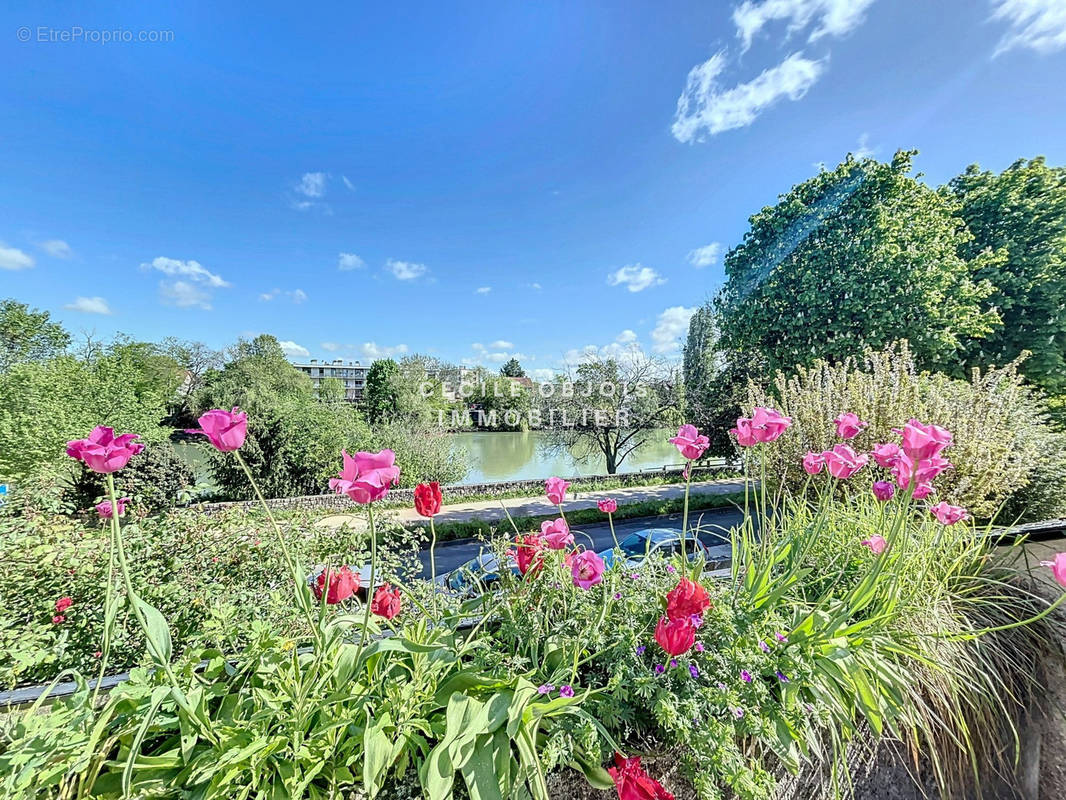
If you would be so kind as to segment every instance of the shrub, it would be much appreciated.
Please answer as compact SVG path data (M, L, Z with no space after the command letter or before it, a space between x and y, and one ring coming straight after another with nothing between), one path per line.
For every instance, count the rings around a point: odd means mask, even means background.
M116 485L119 496L128 496L133 502L132 510L141 515L169 509L188 499L195 482L195 474L191 466L180 457L168 441L148 445L143 452L133 457L126 468L116 475ZM106 487L103 478L82 465L77 465L69 493L71 501L77 509L89 509L106 496Z
M1064 490L1055 477L1066 456L1063 439L1050 425L1039 393L1023 384L1016 362L985 372L974 370L970 381L955 380L940 374L917 372L908 344L904 340L882 351L868 351L861 362L851 359L835 365L821 360L788 378L779 373L769 390L749 383L749 399L752 405L774 406L793 419L793 427L780 446L765 451L768 475L781 475L793 490L803 485L807 476L800 467L803 455L809 450L821 452L838 443L831 420L845 412L853 412L870 424L850 443L858 450L868 451L876 443L892 440L892 430L913 416L950 429L955 437L949 456L955 467L937 478L937 497L967 508L975 517L990 518L1009 500L1013 509L1030 508L1030 513L1039 514L1064 501ZM849 484L867 489L872 477L865 471L867 479Z

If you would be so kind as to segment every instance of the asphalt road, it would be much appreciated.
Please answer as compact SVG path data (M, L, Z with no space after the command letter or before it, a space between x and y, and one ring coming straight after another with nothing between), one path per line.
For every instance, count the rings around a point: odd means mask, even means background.
M729 528L741 523L743 513L729 507L690 513L690 528L699 525L699 539L707 546L729 544ZM437 575L441 575L458 567L476 556L485 545L477 541L464 540L440 543L436 548ZM621 521L615 524L615 532L620 541L630 534L646 528L663 527L681 529L682 514L676 514L640 518ZM604 522L573 529L576 542L594 551L609 549L613 544L609 525ZM423 577L429 577L429 549L419 552L423 567Z

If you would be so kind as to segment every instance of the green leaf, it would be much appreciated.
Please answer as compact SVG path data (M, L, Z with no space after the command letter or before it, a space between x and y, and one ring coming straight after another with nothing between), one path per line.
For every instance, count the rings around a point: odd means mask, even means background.
M153 606L135 594L130 594L130 600L139 610L145 621L147 636L152 645L152 655L160 664L169 664L172 654L172 642L169 627L163 615Z

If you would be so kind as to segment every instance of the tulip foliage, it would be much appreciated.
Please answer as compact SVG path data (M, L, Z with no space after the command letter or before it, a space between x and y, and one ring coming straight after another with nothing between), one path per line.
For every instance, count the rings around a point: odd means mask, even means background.
M146 596L113 477L139 446L136 437L101 428L69 444L68 453L106 476L111 506L104 589L94 598L57 590L43 609L55 630L97 612L99 641L94 678L105 674L123 625L139 628L146 651L144 664L105 696L75 670L76 694L45 709L42 702L7 721L0 749L0 782L6 797L396 797L419 793L430 800L449 800L461 789L474 800L560 797L552 787L560 770L577 770L594 788L615 790L620 800L672 800L675 789L657 767L657 755L672 753L699 797L772 798L776 776L818 759L832 759L833 771L846 770L847 741L865 730L912 740L946 786L952 757L982 763L967 727L973 721L1008 724L1014 693L999 691L1037 650L1040 637L1018 638L1061 605L1013 591L963 508L919 495L949 469L955 440L950 430L915 419L901 419L893 436L869 451L856 445L866 421L848 409L825 423L840 441L802 461L816 493L773 494L764 478L747 501L744 522L731 532L732 567L716 580L706 573L702 550L629 558L620 545L601 557L566 520L567 482L550 478L544 489L560 513L538 530L493 543L481 561L496 572L467 573L459 589L402 578L383 555L376 506L401 478L392 451L342 453L330 488L350 499L366 526L345 534L361 541L315 568L305 566L305 549L266 509L263 531L279 552L273 593L294 609L288 630L261 620L240 645L223 635L215 646L176 648L170 620ZM794 419L770 407L757 407L732 429L749 467L794 434ZM262 497L242 454L247 418L237 409L202 416L201 433L248 475L253 492ZM688 424L671 440L689 463L702 455L708 439ZM440 487L423 483L416 492L416 509L430 520L442 510ZM873 469L883 470L885 487L840 494L837 482L865 482ZM1066 589L1066 553L1046 563L1047 574ZM1005 630L1013 632L1008 645L996 645Z

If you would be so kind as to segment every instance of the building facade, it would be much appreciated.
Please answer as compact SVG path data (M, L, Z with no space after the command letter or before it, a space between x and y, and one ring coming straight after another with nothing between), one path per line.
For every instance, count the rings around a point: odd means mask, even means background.
M357 362L347 361L336 359L330 362L312 359L307 363L297 363L293 365L309 376L317 393L322 380L328 378L335 378L343 384L345 392L345 399L350 402L356 402L362 400L365 388L367 372L369 368Z

